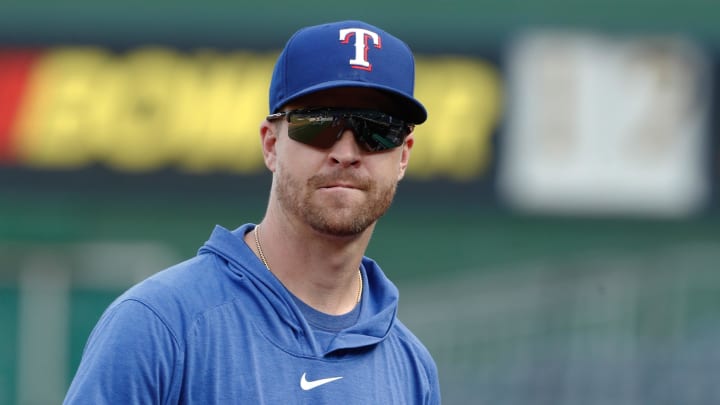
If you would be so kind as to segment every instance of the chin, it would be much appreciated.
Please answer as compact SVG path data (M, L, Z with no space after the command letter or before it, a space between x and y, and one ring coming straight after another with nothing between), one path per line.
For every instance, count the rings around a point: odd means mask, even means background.
M329 215L315 215L307 219L313 229L323 234L341 237L347 237L360 235L368 229L378 219L362 215L355 214L339 215L336 211Z

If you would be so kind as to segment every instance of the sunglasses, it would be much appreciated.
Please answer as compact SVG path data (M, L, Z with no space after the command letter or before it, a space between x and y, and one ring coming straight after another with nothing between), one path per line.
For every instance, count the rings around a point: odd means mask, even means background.
M414 125L381 112L370 110L340 109L331 109L300 109L276 113L267 116L267 121L273 121L285 117L288 123L288 136L292 139L307 145L322 149L327 149L333 146L340 138L346 129L351 129L359 146L365 150L371 152L378 152L395 148L403 144L405 137L413 130Z

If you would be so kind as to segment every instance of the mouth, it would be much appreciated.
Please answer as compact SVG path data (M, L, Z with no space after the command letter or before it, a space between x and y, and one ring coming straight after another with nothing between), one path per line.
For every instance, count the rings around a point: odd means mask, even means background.
M353 189L360 189L360 188L350 183L333 183L331 184L325 185L320 188L325 189L340 188Z
M327 175L318 175L314 176L308 180L308 185L312 188L318 190L352 190L367 191L372 188L372 180L356 175L345 175L332 173Z

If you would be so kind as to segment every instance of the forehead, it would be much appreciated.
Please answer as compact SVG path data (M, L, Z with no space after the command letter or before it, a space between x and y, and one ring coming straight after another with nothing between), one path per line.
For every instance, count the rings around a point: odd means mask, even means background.
M316 92L299 98L289 103L286 107L287 109L310 108L332 107L337 108L350 108L371 109L391 113L397 110L397 106L389 95L381 91L375 89L358 87L340 87Z

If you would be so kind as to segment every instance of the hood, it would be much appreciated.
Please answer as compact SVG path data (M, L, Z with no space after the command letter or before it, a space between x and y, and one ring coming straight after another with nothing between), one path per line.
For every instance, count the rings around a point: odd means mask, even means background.
M243 308L252 311L252 317L255 324L268 339L284 350L302 356L326 357L336 351L358 348L377 344L386 338L391 330L396 319L398 299L398 290L371 258L363 257L361 267L364 286L359 317L356 324L339 332L327 347L322 347L314 337L311 327L295 303L292 295L273 274L269 271L243 240L244 234L254 228L255 224L246 224L232 231L216 225L209 239L200 249L198 254L211 254L219 256L227 264L223 271L232 272L245 278L249 282L242 293Z

